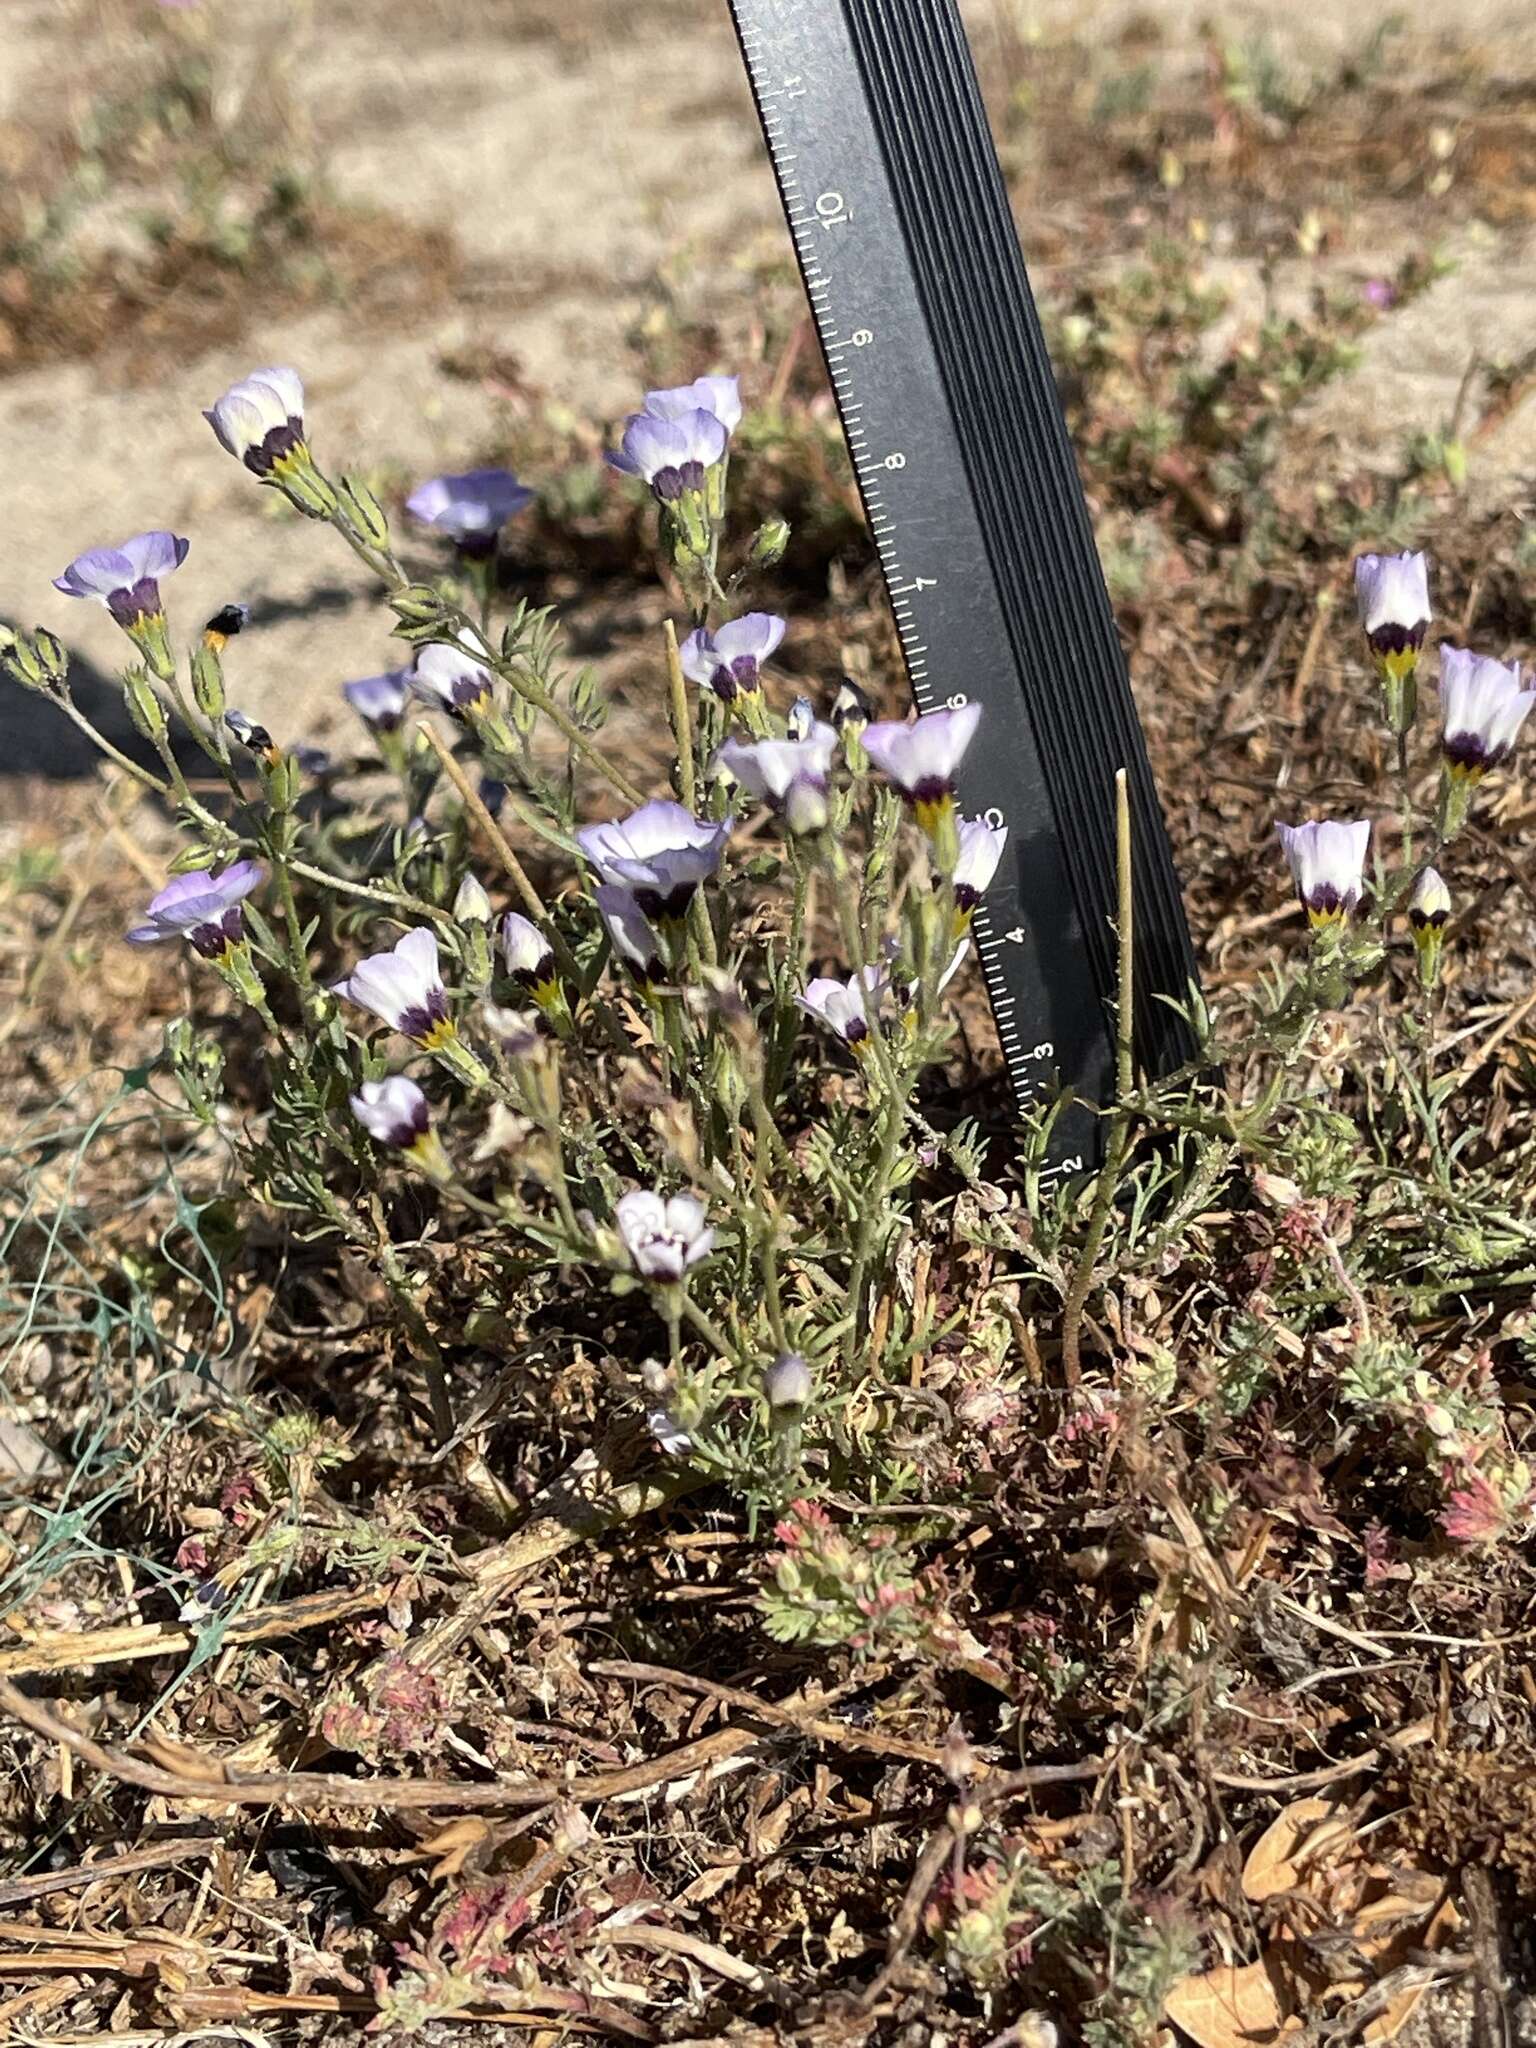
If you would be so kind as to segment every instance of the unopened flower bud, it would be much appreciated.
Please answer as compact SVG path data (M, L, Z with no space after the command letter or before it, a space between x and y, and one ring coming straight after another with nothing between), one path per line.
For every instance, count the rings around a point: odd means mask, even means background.
M1283 1211L1293 1210L1302 1205L1305 1199L1299 1185L1288 1177L1272 1173L1265 1169L1255 1168L1251 1176L1251 1182L1256 1193L1272 1206Z
M783 559L792 533L789 523L780 516L772 516L759 527L751 542L750 560L757 567L772 567Z
M783 1353L768 1366L763 1375L763 1393L770 1409L776 1416L797 1414L809 1403L814 1390L811 1372L803 1356L797 1353Z
M359 479L342 476L337 496L341 512L352 532L368 546L380 552L389 545L389 530L386 517L374 493Z
M34 654L41 667L45 686L54 689L63 689L67 679L69 666L69 655L63 643L48 629L40 627L35 631L33 642Z
M206 642L194 652L192 659L192 689L194 700L199 710L212 721L217 722L225 715L226 697L220 654Z
M490 925L494 914L490 898L480 882L472 873L466 873L457 890L452 909L453 918L459 925L478 924Z
M213 1124L221 1091L224 1055L215 1040L197 1038L189 1019L181 1016L167 1025L164 1040L166 1062L190 1110L205 1125Z
M0 662L14 679L25 687L40 690L48 688L48 677L37 646L25 637L7 628L0 627Z
M443 601L437 592L427 585L413 584L390 594L387 603L405 625L429 625L439 621L443 611Z
M125 672L123 679L126 705L133 725L140 734L151 741L165 737L168 727L164 708L143 669L134 668Z

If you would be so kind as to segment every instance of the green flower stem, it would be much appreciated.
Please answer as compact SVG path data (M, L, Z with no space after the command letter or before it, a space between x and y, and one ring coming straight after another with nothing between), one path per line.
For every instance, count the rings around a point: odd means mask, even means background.
M144 787L164 799L171 798L172 787L130 758L104 737L68 696L61 695L51 698L99 750Z
M421 725L441 767L490 844L530 918L546 933L562 973L577 990L583 985L580 967L564 938L553 921L517 855L449 747L431 725ZM616 1053L629 1059L635 1050L610 1004L593 990L584 998Z
M682 1315L717 1353L739 1368L743 1363L738 1347L725 1337L685 1291L680 1302Z
M701 963L711 968L718 967L718 952L713 928L703 890L695 891L689 910L689 928L691 949L696 949Z
M877 1017L867 1039L883 1085L883 1127L872 1182L865 1191L861 1206L855 1252L848 1285L851 1312L844 1341L844 1362L851 1365L862 1331L862 1296L876 1228L885 1215L891 1175L905 1122L905 1113L915 1074L899 1075ZM857 901L847 860L841 846L826 834L823 841L832 878L832 890L845 942L854 970L862 978L867 964L862 926L862 907Z
M824 857L831 873L833 896L845 945L854 971L862 979L868 963L862 929L862 910L843 848L828 834L823 834ZM891 1059L884 1033L877 1026L869 1032L868 1042L883 1083L890 1095L906 1094Z
M787 944L787 958L792 982L800 980L803 974L805 933L809 892L813 870L810 862L801 857L800 845L798 839L794 843L794 880L790 926Z
M327 521L340 535L351 550L387 588L398 589L404 586L407 580L392 552L388 549L378 550L353 531L342 508L339 503Z
M488 633L461 611L458 621L479 643L490 665L517 693L551 719L571 745L630 803L638 807L645 800L634 784L606 758L538 680L530 674L519 675L493 647ZM391 591L405 587L407 580L391 550L375 548L353 531L340 504L327 520L351 549Z
M556 726L572 748L630 804L638 808L645 802L644 794L633 781L613 764L544 686L530 672L520 676L513 671L512 665L498 657L493 657L496 670L524 700L530 703Z
M186 729L205 756L220 770L222 775L243 799L243 793L231 769L228 745L222 727L208 722L188 703L179 679L174 674L165 679L165 686Z
M686 678L682 670L675 626L669 617L662 626L669 687L669 705L679 770L679 798L689 812L696 811L696 790L694 744Z
M639 808L646 799L637 786L605 756L526 663L521 671L492 645L490 638L461 613L458 623L478 642L486 664L524 700L552 721L571 747L629 803Z
M866 885L861 923L867 947L875 943L889 904L894 850L903 815L903 805L890 791L881 790L877 799L874 836L865 863Z
M771 1114L760 1061L754 1056L744 1061L746 1083L756 1145L756 1161L760 1187L769 1171L776 1168L783 1173L791 1170L791 1163L787 1149Z
M386 909L408 911L445 927L452 927L454 922L450 912L423 899L378 885L350 881L300 860L290 858L288 865L292 873L341 894L366 900Z
M294 892L290 862L294 826L289 816L273 819L269 832L267 844L289 940L287 951L298 985L306 1014L313 1015L317 987L305 944L303 923Z
M863 1293L876 1230L886 1213L890 1178L905 1125L906 1094L904 1090L899 1094L887 1092L882 1099L884 1123L873 1178L861 1202L855 1251L848 1282L849 1318L844 1339L843 1353L845 1366L851 1366L863 1331Z
M580 1243L583 1235L572 1202L568 1181L565 1148L560 1121L560 1094L557 1057L551 1048L548 1071L519 1072L517 1077L520 1106L540 1130L549 1148L553 1164L551 1191L563 1226L573 1244Z

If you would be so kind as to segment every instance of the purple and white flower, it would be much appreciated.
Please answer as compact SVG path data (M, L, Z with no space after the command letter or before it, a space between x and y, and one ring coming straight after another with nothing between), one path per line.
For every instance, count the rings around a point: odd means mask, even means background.
M1442 643L1440 650L1440 694L1442 714L1442 755L1451 776L1474 781L1509 758L1522 726L1536 698L1536 691L1523 689L1520 662L1507 663Z
M1371 837L1369 821L1310 821L1294 827L1281 824L1277 829L1299 898L1314 927L1338 923L1350 917L1364 893L1364 869Z
M410 681L418 697L460 719L485 707L492 698L493 682L490 672L458 644L433 643L419 649Z
M717 872L731 828L730 820L711 821L698 818L674 800L652 800L622 820L584 828L575 836L603 882L624 884L633 892L636 904L648 918L681 919L699 885Z
M795 698L786 714L785 722L787 738L799 742L808 739L817 723L814 706L810 698L802 695Z
M149 903L142 923L125 934L130 944L152 944L185 938L201 957L222 962L245 937L243 901L265 878L265 870L258 861L239 861L217 875L207 870L191 871L174 877Z
M451 538L465 555L484 558L493 554L499 534L504 524L533 499L534 493L503 468L489 467L465 473L435 477L418 486L405 501L405 509L415 521Z
M752 694L761 688L761 669L780 645L788 622L776 615L753 612L729 622L711 632L705 628L695 629L683 643L679 654L685 675L702 688L709 688L721 702L729 704L738 696Z
M867 693L851 676L844 675L834 699L830 715L832 724L840 734L860 735L870 725L874 708Z
M679 1283L690 1268L710 1253L715 1233L705 1225L705 1207L692 1195L682 1194L665 1199L654 1190L636 1189L622 1198L615 1207L615 1219L620 1236L633 1265L643 1277L671 1285Z
M642 409L644 413L665 419L676 419L698 409L712 414L729 433L739 424L742 414L738 377L729 375L712 375L698 378L688 385L658 389L647 392Z
M263 480L296 465L305 458L304 391L298 372L286 366L258 369L229 388L204 415L223 447Z
M67 596L102 601L118 624L130 631L142 621L164 618L158 580L175 571L186 558L190 541L167 531L157 530L133 536L118 546L91 549L77 557L54 582L54 587Z
M455 1035L439 965L438 941L429 927L418 927L404 934L392 949L364 958L345 979L333 985L333 992L371 1012L383 1022L426 1049L435 1050Z
M727 430L713 412L695 409L670 418L646 412L630 416L623 433L620 450L608 458L615 468L643 478L663 505L674 505L688 493L704 493L710 471L724 459L728 439Z
M749 743L728 740L718 749L715 759L750 796L768 803L794 833L819 831L828 821L828 785L832 759L840 742L833 726L817 722L804 739L765 740Z
M554 954L548 939L535 923L520 913L509 911L504 916L501 929L502 952L508 974L542 1005L559 993Z
M796 1006L862 1057L868 1046L871 1030L877 1023L888 986L888 969L882 964L872 963L845 982L829 977L814 978L795 1000Z
M1418 657L1432 613L1428 587L1426 556L1420 551L1392 555L1363 554L1355 559L1354 570L1358 614L1370 649L1382 666L1406 674Z
M1408 906L1408 919L1416 932L1425 928L1437 928L1445 925L1451 915L1452 901L1447 885L1434 866L1426 866L1417 877Z
M481 1015L487 1029L496 1042L504 1057L513 1061L529 1059L540 1050L546 1042L541 1036L537 1020L531 1013L512 1009L492 1001L482 1004Z
M642 988L647 991L667 981L668 973L662 942L637 902L633 891L619 883L602 883L595 888L594 897L614 954L623 959Z
M349 682L343 686L342 694L349 705L375 733L392 733L398 730L403 722L413 678L410 670L397 670Z
M964 929L994 878L1007 843L1008 827L992 826L983 818L961 819L958 828L959 851L952 876L956 921Z
M1428 865L1418 876L1408 904L1407 914L1411 934L1418 954L1421 977L1425 987L1432 987L1437 982L1446 929L1452 910L1452 900L1446 884L1436 869Z
M409 1151L426 1135L430 1128L430 1113L427 1098L417 1084L406 1076L396 1074L380 1080L365 1081L358 1092L349 1098L354 1115L377 1142L391 1149Z
M919 822L929 833L952 809L955 772L976 731L983 708L976 701L918 716L914 721L890 721L872 724L863 735L864 748L874 766L883 773L915 811Z

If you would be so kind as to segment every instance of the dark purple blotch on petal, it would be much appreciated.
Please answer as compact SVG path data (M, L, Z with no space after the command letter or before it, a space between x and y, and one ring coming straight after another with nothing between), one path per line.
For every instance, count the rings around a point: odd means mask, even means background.
M439 987L432 990L424 1004L407 1009L400 1014L397 1028L404 1036L423 1041L432 1034L434 1028L447 1020L449 1012L445 990Z
M160 616L163 608L158 583L154 578L144 577L130 586L114 590L107 599L108 608L114 620L123 628L131 628L143 618Z
M635 888L633 893L636 904L649 920L676 921L685 916L698 885L691 881L678 884L666 891L644 886Z
M210 960L220 959L230 947L243 941L245 928L242 908L238 903L228 909L220 920L196 927L187 934L190 943L199 955Z
M1332 883L1324 883L1316 887L1306 898L1307 909L1320 915L1330 916L1341 913L1351 908L1355 899L1353 892L1342 892Z
M406 1149L428 1133L430 1125L430 1111L426 1098L418 1093L412 1101L408 1113L390 1127L385 1143L395 1148Z
M1441 750L1448 763L1468 774L1482 774L1498 766L1511 755L1512 749L1508 746L1489 746L1480 734L1471 731L1444 735Z
M1368 644L1372 652L1380 657L1404 653L1410 650L1417 652L1422 649L1427 629L1427 621L1411 626L1385 622L1368 634Z
M280 463L304 443L304 421L290 416L286 422L269 430L260 444L247 449L242 459L245 465L257 476L264 478L270 475Z

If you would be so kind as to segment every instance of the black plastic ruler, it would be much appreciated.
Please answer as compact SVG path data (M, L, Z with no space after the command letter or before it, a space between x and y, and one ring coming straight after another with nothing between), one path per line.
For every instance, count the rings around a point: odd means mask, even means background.
M1183 999L1196 973L1184 911L1081 487L958 10L951 0L729 0L919 708L981 700L985 717L959 777L961 809L1009 825L1008 853L974 925L1003 1050L1021 1106L1070 1085L1081 1101L1103 1104L1113 1091L1114 775L1127 769L1136 836L1139 1056L1150 1071L1165 1072L1193 1051L1181 1021L1155 994ZM1069 1171L1095 1151L1096 1120L1071 1112L1059 1132L1058 1165Z

